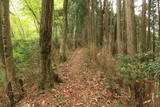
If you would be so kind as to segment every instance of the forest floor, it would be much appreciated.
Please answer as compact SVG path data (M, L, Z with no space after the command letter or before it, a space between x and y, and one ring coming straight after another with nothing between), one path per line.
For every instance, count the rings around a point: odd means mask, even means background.
M64 82L57 85L56 84L56 88L52 89L49 89L43 92L37 93L31 93L26 95L25 98L20 101L16 106L17 107L118 107L123 106L123 107L127 104L128 100L126 93L121 89L120 88L121 92L120 94L116 93L116 89L115 92L107 81L103 71L95 64L94 64L89 61L89 57L86 55L84 47L76 50L68 61L62 64L58 67L58 73Z

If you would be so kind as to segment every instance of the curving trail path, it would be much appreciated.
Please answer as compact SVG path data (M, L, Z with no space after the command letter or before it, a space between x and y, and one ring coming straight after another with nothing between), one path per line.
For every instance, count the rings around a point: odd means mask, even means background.
M17 103L17 107L114 107L118 106L117 104L123 103L120 99L114 98L113 95L114 93L109 90L109 85L106 81L106 77L102 76L103 72L95 65L90 63L89 59L86 54L85 52L86 52L84 48L81 49L78 49L74 52L69 61L65 63L60 65L58 69L58 73L60 76L64 81L65 82L58 85L57 85L55 89L50 89L42 93L29 95L24 98L18 105Z

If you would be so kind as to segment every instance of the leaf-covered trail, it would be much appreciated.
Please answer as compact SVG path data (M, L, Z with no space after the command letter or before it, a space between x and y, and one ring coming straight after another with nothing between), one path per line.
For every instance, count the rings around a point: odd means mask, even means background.
M113 97L113 93L112 92L108 90L109 86L105 79L105 78L102 74L101 70L99 70L97 66L90 63L89 59L85 53L85 49L81 48L83 49L77 49L73 54L69 61L65 63L60 65L58 69L58 73L63 80L65 82L58 85L57 85L55 89L50 89L42 93L37 94L29 95L22 100L17 106L18 107L113 107L117 104L120 103L117 99Z

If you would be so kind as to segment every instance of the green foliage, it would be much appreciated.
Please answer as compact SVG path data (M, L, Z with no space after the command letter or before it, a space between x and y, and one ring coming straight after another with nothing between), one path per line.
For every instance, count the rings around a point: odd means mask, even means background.
M4 76L3 71L5 71L0 68L0 88L3 83L4 81Z
M23 15L29 18L29 17L33 19L36 17L33 15L33 11L34 13L38 19L40 19L40 15L41 5L41 0L22 0L24 1L19 1L22 6L18 9L22 12L24 12L20 14Z
M143 53L141 52L136 55L135 58L140 61L150 59L152 59L154 55L152 51L147 51L149 52Z
M117 104L113 107L124 107L120 104Z
M64 100L64 95L58 95L60 96L56 96L56 100L60 103L64 103L65 99Z
M38 40L21 40L23 39L19 40L19 39L17 40L13 40L13 46L14 56L15 62L18 68L29 67L31 67L37 63L37 58L39 51L38 53L39 48L39 44Z
M77 0L73 1L69 0L68 9L69 12L67 13L71 13L70 14L68 18L73 22L70 23L73 23L69 25L70 30L74 30L73 29L75 26L76 24L77 29L81 29L84 28L85 22L86 20L85 19L88 12L87 1L85 0Z
M39 23L38 25L37 20L40 21L41 5L41 0L11 0L10 4L11 12L11 22L12 32L14 36L14 38L19 39L32 39L39 37ZM63 29L63 0L55 0L54 3L55 4L54 9L55 7L54 14L54 30L55 34L58 38L58 40L60 35L61 37L61 29Z
M155 97L158 98L160 98L160 92L156 93L155 92Z
M62 9L63 7L63 1L65 0L56 0L54 1L55 5L55 9L57 10L58 9Z
M160 80L160 58L157 58L155 61L146 63L144 67L144 71L148 74L154 77L155 79Z
M56 34L55 37L53 39L53 45L55 49L60 49L60 40L58 36Z
M154 41L156 42L156 47L160 49L160 41L156 40L158 41Z
M3 78L0 72L0 86L3 82Z
M60 62L66 62L67 61L67 57L64 55L65 56L60 56Z
M153 77L158 80L160 80L160 58L158 58L154 61L152 60L153 56L153 53L152 52L149 52L145 53L140 53L132 57L131 56L123 55L118 55L118 57L117 58L121 60L123 62L121 66L120 67L120 71L121 77L131 79L131 80L139 78L140 79L147 79L149 77Z

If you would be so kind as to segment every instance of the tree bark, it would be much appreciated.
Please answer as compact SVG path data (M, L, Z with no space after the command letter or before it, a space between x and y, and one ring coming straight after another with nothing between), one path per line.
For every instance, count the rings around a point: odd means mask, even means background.
M44 90L45 89L50 88L54 86L54 72L51 71L51 48L52 34L52 30L53 14L53 2L54 4L53 0L42 0L42 8L40 29L40 42L41 52L40 50L41 58L41 79L40 81L39 88Z
M108 0L106 0L106 5L104 17L105 17L104 22L104 45L103 43L104 47L104 50L103 48L105 57L108 53L109 55L109 47L110 43L109 40L110 38L109 37L110 33L109 35L110 29L110 25L109 27L110 21L110 15L111 17L109 10L109 5L108 7L109 3Z
M68 0L64 0L63 7L64 21L64 28L62 40L61 45L60 52L61 56L60 60L63 62L67 60L66 50L67 46L65 45L67 45L66 40L67 42L66 38L67 40L68 30Z
M140 37L141 41L140 45L141 49L141 52L146 52L146 0L143 0L142 7L142 12L141 25L141 39Z
M158 24L159 26L158 35L159 35L158 38L160 41L160 0L156 0L158 1L158 22L159 20Z
M103 1L103 4L101 0L99 1L100 3L100 40L99 45L102 46L103 45L104 33L104 16L106 4L106 0Z
M126 5L125 3L126 9L126 15L127 29L127 54L131 56L134 56L137 52L137 43L136 28L135 19L134 4L134 0L126 0Z
M121 0L117 0L117 49L118 53L123 53L124 51L123 47L124 49L123 45L124 47L123 42L122 33L121 29L122 31L121 24Z
M9 0L4 0L2 1L3 9L3 17L2 21L3 25L2 31L3 37L2 35L3 40L2 44L3 43L4 58L5 60L4 59L5 67L5 79L6 81L4 82L5 92L8 97L10 102L10 106L14 105L14 97L11 81L13 81L14 70L13 63L12 49L11 46L10 28L9 15Z
M18 101L22 98L22 93L23 95L21 88L21 87L18 80L16 76L15 67L13 59L13 52L12 48L11 33L10 23L9 6L9 0L2 0L2 12L3 10L2 15L2 40L3 46L2 44L3 48L2 47L3 51L3 56L1 57L4 57L5 72L4 75L5 80L4 82L5 92L8 97L10 102L10 106L12 106Z
M5 59L4 61L4 55L3 42L2 29L2 13L3 15L2 10L2 2L0 0L0 67L1 69L4 64Z
M3 15L2 10L2 1L0 1L0 73L3 79L3 82L4 86L2 87L1 86L1 91L2 89L4 93L1 93L3 97L4 100L5 98L5 101L0 102L4 105L1 106L9 106L7 102L9 102L9 98L8 100L7 97L5 96L7 96L5 92L5 87L3 87L6 86L6 83L7 85L5 78L6 80L5 75L5 61L4 56L3 41L2 26L2 20L3 16L1 15Z
M122 29L123 29L122 32L123 30L122 34L123 40L123 44L124 54L128 55L127 54L127 37L126 28L127 30L126 25L126 19L125 15L126 17L125 5L125 3L126 5L125 0L123 0L123 5L122 12L123 16L122 14L123 18L122 16L123 21L122 26L123 26Z
M148 28L147 41L147 49L148 51L151 50L151 0L148 0Z

